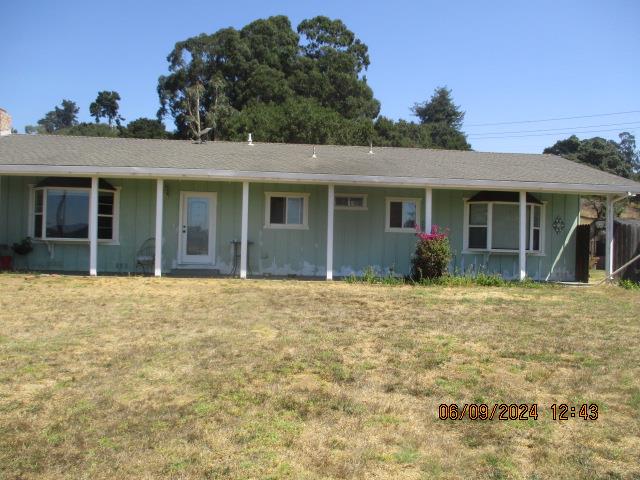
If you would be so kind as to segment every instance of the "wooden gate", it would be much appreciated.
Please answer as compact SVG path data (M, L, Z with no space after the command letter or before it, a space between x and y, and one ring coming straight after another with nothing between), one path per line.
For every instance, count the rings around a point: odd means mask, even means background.
M614 227L614 271L636 256L640 254L640 221L628 220L616 220ZM640 282L640 259L627 267L624 271L617 275L618 278L626 279Z
M589 279L589 258L590 236L590 225L580 225L577 227L576 238L576 265L575 269L576 275L576 281L581 282L588 283Z

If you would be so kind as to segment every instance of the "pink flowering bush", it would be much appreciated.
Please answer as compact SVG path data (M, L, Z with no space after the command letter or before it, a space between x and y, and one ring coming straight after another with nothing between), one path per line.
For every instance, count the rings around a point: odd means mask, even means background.
M415 281L420 281L424 279L432 279L439 278L447 273L449 263L452 256L451 248L448 236L448 230L442 230L437 225L433 225L430 233L420 231L419 227L416 227L416 235L418 238L414 255L411 260L412 265L411 274L411 278Z

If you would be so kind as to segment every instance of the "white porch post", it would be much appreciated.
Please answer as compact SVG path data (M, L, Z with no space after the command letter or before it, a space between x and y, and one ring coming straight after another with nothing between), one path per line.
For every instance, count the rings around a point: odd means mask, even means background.
M606 240L605 263L605 272L608 277L614 270L614 263L613 259L614 255L614 238L613 234L614 224L614 203L612 195L607 195L606 202Z
M327 199L328 203L327 214L327 226L326 271L326 280L333 280L333 252L334 230L334 216L335 194L334 184L328 184L328 195Z
M432 196L433 192L432 188L428 187L425 190L425 211L424 228L424 232L430 233L432 228Z
M519 278L521 281L525 279L526 275L526 237L527 233L526 224L526 191L520 191L519 196Z
M98 233L97 222L98 214L97 216L98 208L98 177L91 177L91 185L89 207L89 272L91 276L97 276L97 245Z
M249 201L249 182L244 181L243 184L242 193L241 226L241 238L240 261L240 279L247 279L247 269L248 247L248 223Z
M162 274L162 252L163 230L163 209L164 187L164 183L163 179L157 179L156 194L156 207L155 230L155 263L154 268L156 277L160 277Z

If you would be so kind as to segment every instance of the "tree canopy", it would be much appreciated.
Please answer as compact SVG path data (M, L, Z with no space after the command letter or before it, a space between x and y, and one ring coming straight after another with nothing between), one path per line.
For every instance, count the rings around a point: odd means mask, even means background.
M168 138L168 134L163 123L160 120L141 117L128 123L127 126L120 129L120 136L130 138L140 138L161 139Z
M597 137L580 140L577 136L573 135L566 139L558 141L552 146L544 149L544 153L560 155L565 158L592 166L608 172L628 178L632 178L640 172L640 156L635 143L635 137L626 131L619 134L620 142Z
M421 125L425 125L429 127L425 133L430 141L430 146L434 148L439 148L469 150L470 146L461 130L465 112L461 111L459 106L454 103L451 95L452 91L445 87L437 87L428 101L414 104L412 111L419 119Z
M340 21L321 16L302 21L295 32L286 16L276 16L257 20L238 30L231 28L222 29L210 35L202 34L177 43L167 58L170 74L159 77L158 92L161 105L158 113L159 117L169 114L174 118L178 137L190 137L189 126L195 115L188 110L190 90L199 84L203 89L200 105L200 118L208 120L208 126L214 129L214 138L242 138L249 132L263 130L264 118L283 115L282 106L286 104L292 111L309 113L309 119L297 118L296 132L274 132L279 139L308 141L302 133L318 126L318 118L322 118L319 125L329 129L334 124L335 114L350 120L373 119L378 115L380 106L362 73L369 66L368 48ZM313 134L320 137L331 138L338 132L326 130ZM264 141L277 141L272 136L260 138ZM280 124L292 123L280 118Z
M119 130L103 123L94 123L82 122L70 127L61 129L53 133L56 135L89 136L96 137L116 137L120 136Z
M459 149L471 149L461 128L465 113L453 101L451 90L444 87L437 88L428 100L414 105L412 111L420 121L394 120L380 115L380 105L367 81L365 73L370 64L368 48L341 20L320 16L301 21L295 30L286 15L256 20L239 29L224 28L210 34L202 34L177 42L167 57L168 73L159 77L157 87L160 106L156 120L139 118L124 126L119 110L121 98L117 91L100 91L88 109L96 124L77 122L78 106L67 99L38 122L38 126L26 128L27 133L48 133L145 138L200 138L203 131L213 140L245 140L250 132L257 141L301 143L369 145ZM171 116L177 129L171 133L166 131L161 119ZM108 124L99 124L105 118Z
M115 120L117 126L119 126L124 119L119 113L119 102L121 98L117 91L100 91L97 96L95 101L91 103L89 107L90 115L95 118L95 122L98 124L101 118L106 118L110 127Z
M80 108L72 100L63 99L60 107L55 106L54 109L46 113L44 117L37 122L37 126L29 125L25 127L25 133L53 133L61 129L71 127L78 124L77 116Z

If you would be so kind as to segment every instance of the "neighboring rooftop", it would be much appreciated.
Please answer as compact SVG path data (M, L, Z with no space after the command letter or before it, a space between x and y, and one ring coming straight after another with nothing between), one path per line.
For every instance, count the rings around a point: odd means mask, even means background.
M25 171L37 171L39 167L87 167L87 172L93 168L102 172L113 169L114 173L154 173L161 176L163 170L180 171L187 175L211 175L225 171L229 177L260 173L262 178L268 179L270 174L299 174L309 179L335 177L365 182L362 177L388 179L416 179L416 183L428 181L444 185L453 181L470 186L478 182L529 182L533 189L546 184L593 186L596 192L611 187L612 192L626 189L640 194L640 184L554 155L536 154L486 153L482 152L409 148L373 147L374 154L369 154L369 146L315 146L316 158L312 158L314 146L299 144L256 143L251 146L243 142L208 142L200 145L189 141L62 136L48 135L8 135L0 139L0 174L15 172L10 166L23 166Z

